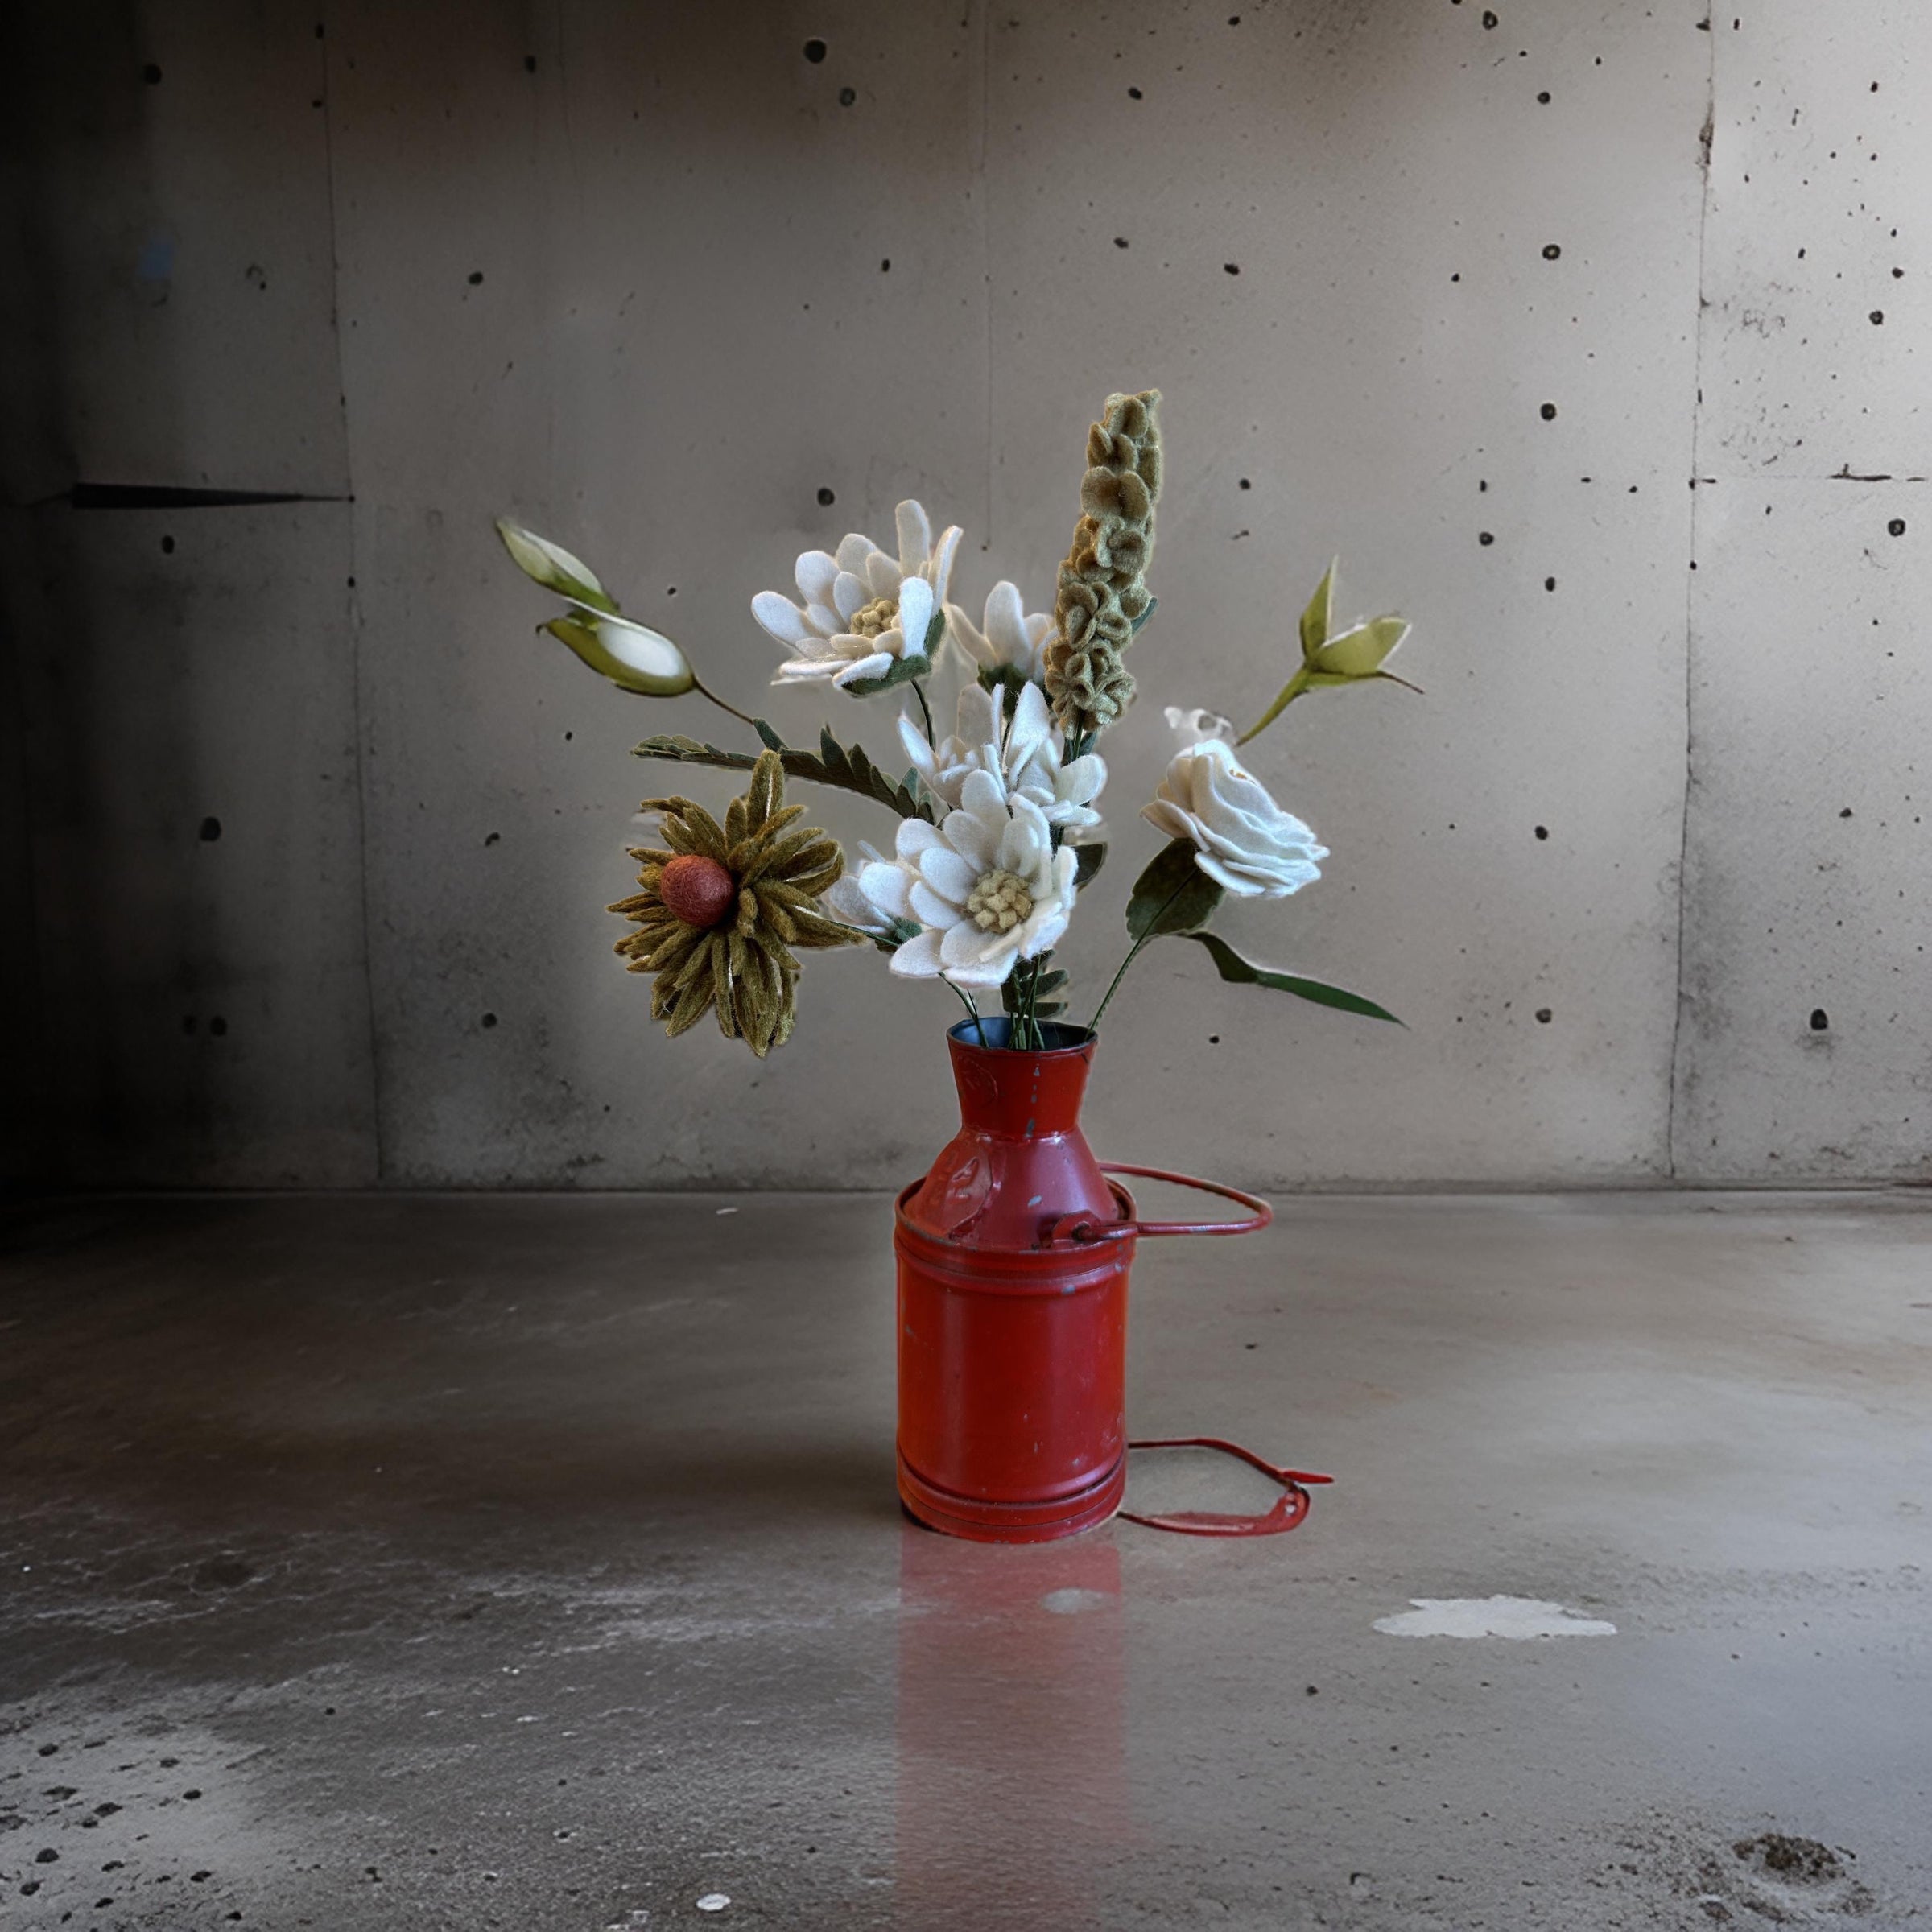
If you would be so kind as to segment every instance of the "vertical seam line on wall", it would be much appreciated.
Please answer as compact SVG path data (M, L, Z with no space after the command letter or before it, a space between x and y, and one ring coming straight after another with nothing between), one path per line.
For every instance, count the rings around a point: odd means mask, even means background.
M1694 320L1693 406L1691 415L1687 562L1685 606L1683 786L1678 866L1674 997L1666 1125L1666 1168L1668 1179L1678 1179L1678 1134L1686 987L1686 949L1689 851L1695 759L1695 687L1696 564L1699 523L1699 484L1703 406L1703 388L1707 240L1711 197L1711 160L1715 134L1717 27L1714 17L1710 26L1706 117L1700 134L1702 182L1699 223Z
M361 944L368 1034L369 1125L374 1183L379 1186L386 1179L383 1130L383 1096L374 972L367 828L368 809L365 762L356 490L342 341L341 291L337 184L333 147L333 105L330 80L330 47L326 35L319 41L328 199L331 305L345 489L349 502L348 584L344 587L349 625L357 877L361 911Z
M982 268L984 427L985 473L982 551L989 551L993 540L993 512L994 475L994 431L992 277L991 274L989 164L991 0L982 0L980 13L980 121L978 164Z

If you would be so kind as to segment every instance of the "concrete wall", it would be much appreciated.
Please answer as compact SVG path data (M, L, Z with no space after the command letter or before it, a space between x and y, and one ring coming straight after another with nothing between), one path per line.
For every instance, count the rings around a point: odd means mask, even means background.
M30 807L0 854L22 1070L9 1084L14 1171L85 1182L876 1186L914 1172L947 1129L943 991L890 981L869 953L813 960L797 1039L763 1067L706 1030L667 1044L611 953L630 810L667 778L625 755L646 731L730 729L705 705L623 699L530 632L546 607L501 555L489 519L506 509L591 557L635 613L683 638L712 683L802 735L825 706L764 687L778 653L747 613L801 548L889 523L902 494L966 526L965 601L1010 574L1042 605L1071 524L1084 426L1110 388L1160 386L1170 458L1138 710L1108 741L1117 857L1063 952L1090 989L1120 953L1119 901L1146 844L1133 815L1170 752L1164 703L1253 714L1286 673L1293 613L1335 551L1350 609L1401 606L1418 621L1403 667L1428 689L1313 699L1254 748L1257 770L1335 848L1326 879L1285 908L1240 908L1227 924L1250 952L1370 991L1409 1021L1401 1033L1220 984L1193 948L1155 949L1111 1016L1091 1123L1102 1151L1273 1184L1924 1179L1932 1067L1922 759L1932 691L1914 623L1929 584L1926 182L1932 15L1903 0L1576 8L1560 0L939 4L113 6L86 1L14 24L8 213L27 273L6 291L6 616L27 729L0 740L0 782ZM302 501L232 508L78 510L58 499L76 481L284 492ZM886 750L891 700L833 700L835 726ZM821 794L824 820L849 838L882 829L857 802Z

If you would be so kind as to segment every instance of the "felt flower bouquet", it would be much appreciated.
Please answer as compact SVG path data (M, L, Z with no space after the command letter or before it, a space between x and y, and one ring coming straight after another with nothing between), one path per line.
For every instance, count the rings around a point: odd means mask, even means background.
M917 502L898 505L894 551L857 533L798 558L795 597L767 590L753 599L753 616L786 652L772 682L818 683L853 700L894 703L902 774L877 764L847 728L823 729L815 748L799 747L707 687L679 644L624 614L592 571L571 553L505 519L497 526L514 560L566 607L541 626L620 689L646 697L702 695L746 727L761 748L733 750L679 734L650 736L635 749L645 758L749 773L749 788L717 817L682 795L646 799L658 841L636 848L638 891L612 906L633 928L617 944L630 971L654 975L653 1013L674 1038L713 1011L721 1030L762 1057L793 1031L801 952L870 942L898 976L944 982L969 1013L980 1044L1036 1051L1068 1004L1067 976L1051 958L1108 857L1102 740L1136 695L1127 658L1157 607L1147 581L1162 475L1157 392L1113 395L1088 436L1078 521L1050 612L1028 613L1013 583L995 584L976 622L951 596L961 531L953 526L936 536ZM1300 618L1298 663L1258 722L1237 740L1225 721L1200 712L1166 714L1187 739L1140 815L1167 840L1137 877L1125 907L1127 952L1084 1026L1093 1033L1133 960L1156 938L1179 937L1202 945L1222 976L1384 1021L1394 1017L1371 1001L1309 978L1250 964L1209 927L1225 897L1285 899L1317 879L1327 850L1242 766L1236 750L1308 691L1396 679L1385 666L1409 626L1390 616L1334 630L1332 566ZM890 840L861 845L856 863L785 798L788 778L858 793L896 821ZM951 662L964 675L948 733L935 727L933 687Z

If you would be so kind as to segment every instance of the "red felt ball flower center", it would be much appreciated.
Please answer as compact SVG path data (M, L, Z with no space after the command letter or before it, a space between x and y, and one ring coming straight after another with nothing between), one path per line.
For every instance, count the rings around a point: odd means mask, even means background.
M729 913L735 900L738 886L729 871L716 860L700 854L683 854L672 859L664 866L658 891L664 906L682 923L701 931L717 925Z

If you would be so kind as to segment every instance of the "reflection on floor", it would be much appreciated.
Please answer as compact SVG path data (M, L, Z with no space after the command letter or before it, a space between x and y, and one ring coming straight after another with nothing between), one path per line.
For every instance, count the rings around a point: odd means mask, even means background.
M29 1927L638 1927L742 1922L795 1927L1344 1927L1353 1932L1904 1922L1931 1912L1932 1204L1919 1195L1297 1199L1265 1237L1136 1262L1130 1419L1137 1435L1219 1434L1338 1477L1291 1535L1215 1542L1120 1525L1039 1549L957 1544L910 1525L893 1497L890 1209L875 1197L305 1199L71 1203L10 1212L0 1249L0 1920ZM1147 1507L1246 1507L1237 1476L1170 1463L1135 1474Z

